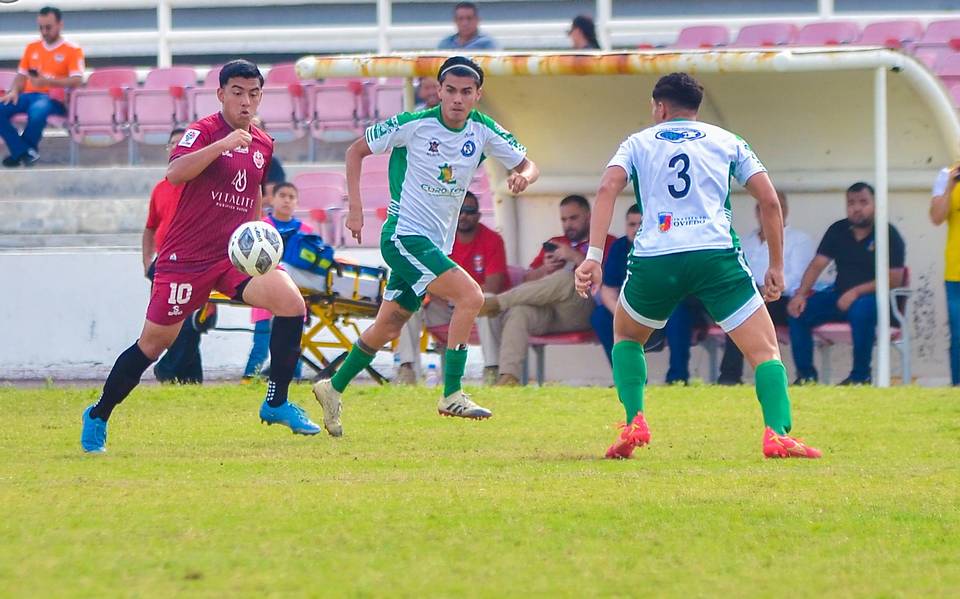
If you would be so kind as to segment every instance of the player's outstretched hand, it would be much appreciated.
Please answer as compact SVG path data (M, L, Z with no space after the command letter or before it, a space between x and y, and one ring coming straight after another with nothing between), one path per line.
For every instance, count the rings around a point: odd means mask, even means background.
M507 185L512 194L518 194L525 190L528 187L529 183L528 179L521 174L514 172L516 173L511 173L507 179Z
M600 264L594 260L584 260L577 268L575 272L575 288L577 292L581 297L586 298L590 297L590 294L594 294L598 292L602 279L602 268Z
M345 227L351 231L352 237L356 240L358 244L361 243L361 235L363 224L363 217L362 210L354 210L350 209L345 220Z
M783 270L772 268L766 272L764 282L763 298L765 302L772 302L776 301L780 298L785 286Z
M241 147L248 148L252 140L252 135L247 131L243 129L235 129L222 140L224 147L228 150L232 150Z

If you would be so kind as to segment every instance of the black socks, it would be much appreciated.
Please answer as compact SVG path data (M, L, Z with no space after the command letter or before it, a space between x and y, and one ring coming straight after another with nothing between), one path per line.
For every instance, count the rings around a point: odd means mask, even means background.
M272 325L270 343L271 365L266 400L271 407L278 407L287 401L288 388L293 376L297 362L300 357L300 346L304 322L304 316L275 316Z
M118 357L104 385L99 401L90 412L90 416L107 421L115 407L120 404L139 383L143 373L154 360L146 356L135 342Z

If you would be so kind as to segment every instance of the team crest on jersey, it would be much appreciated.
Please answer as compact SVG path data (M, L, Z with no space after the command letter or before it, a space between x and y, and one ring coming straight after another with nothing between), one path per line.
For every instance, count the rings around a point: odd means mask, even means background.
M431 139L428 143L427 153L432 156L439 156L439 148L440 142L435 139Z
M201 132L195 129L187 129L183 136L178 144L179 146L184 147L190 148L195 142L198 138Z
M672 226L672 222L673 212L658 212L658 228L660 232L664 233L670 230Z
M439 181L446 184L453 185L457 183L456 179L454 178L453 167L446 163L439 167L440 171L438 178Z
M463 145L461 149L461 154L465 157L470 157L474 155L476 151L476 145L473 141L467 140Z
M263 169L265 162L265 158L263 154L258 150L253 153L253 160L254 164L257 169Z
M705 137L705 133L697 129L682 127L671 127L662 129L656 133L655 138L674 143L681 143L698 139Z

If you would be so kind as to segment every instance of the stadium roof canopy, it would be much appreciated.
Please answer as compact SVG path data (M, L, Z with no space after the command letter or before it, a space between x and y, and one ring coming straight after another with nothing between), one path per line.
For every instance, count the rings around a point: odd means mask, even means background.
M707 90L700 118L736 132L752 143L784 191L838 190L872 172L877 192L877 264L887 264L888 190L927 186L931 167L952 163L960 149L960 122L945 87L927 68L904 54L881 48L833 48L681 51L639 51L627 53L493 53L473 56L486 72L483 108L526 144L544 174L536 189L541 192L593 189L607 161L624 137L650 124L649 95L658 76L679 70L696 75ZM379 56L304 57L297 63L298 73L305 79L336 77L433 77L447 55L432 53ZM890 384L889 313L884 302L878 302L878 385ZM887 268L878 268L878 297L888 297Z

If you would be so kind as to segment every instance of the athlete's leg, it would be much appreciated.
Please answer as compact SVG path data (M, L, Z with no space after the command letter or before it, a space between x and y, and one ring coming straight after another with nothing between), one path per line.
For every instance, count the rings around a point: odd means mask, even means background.
M483 302L483 294L478 284L458 266L446 271L428 285L427 289L431 294L445 299L454 305L450 321L444 369L444 398L460 390L467 356L467 343L472 328Z
M618 303L614 319L614 345L612 351L613 375L619 398L625 409L627 423L632 422L635 416L643 411L643 400L644 390L647 380L647 370L643 346L652 333L654 329L633 319L625 310L622 303Z

